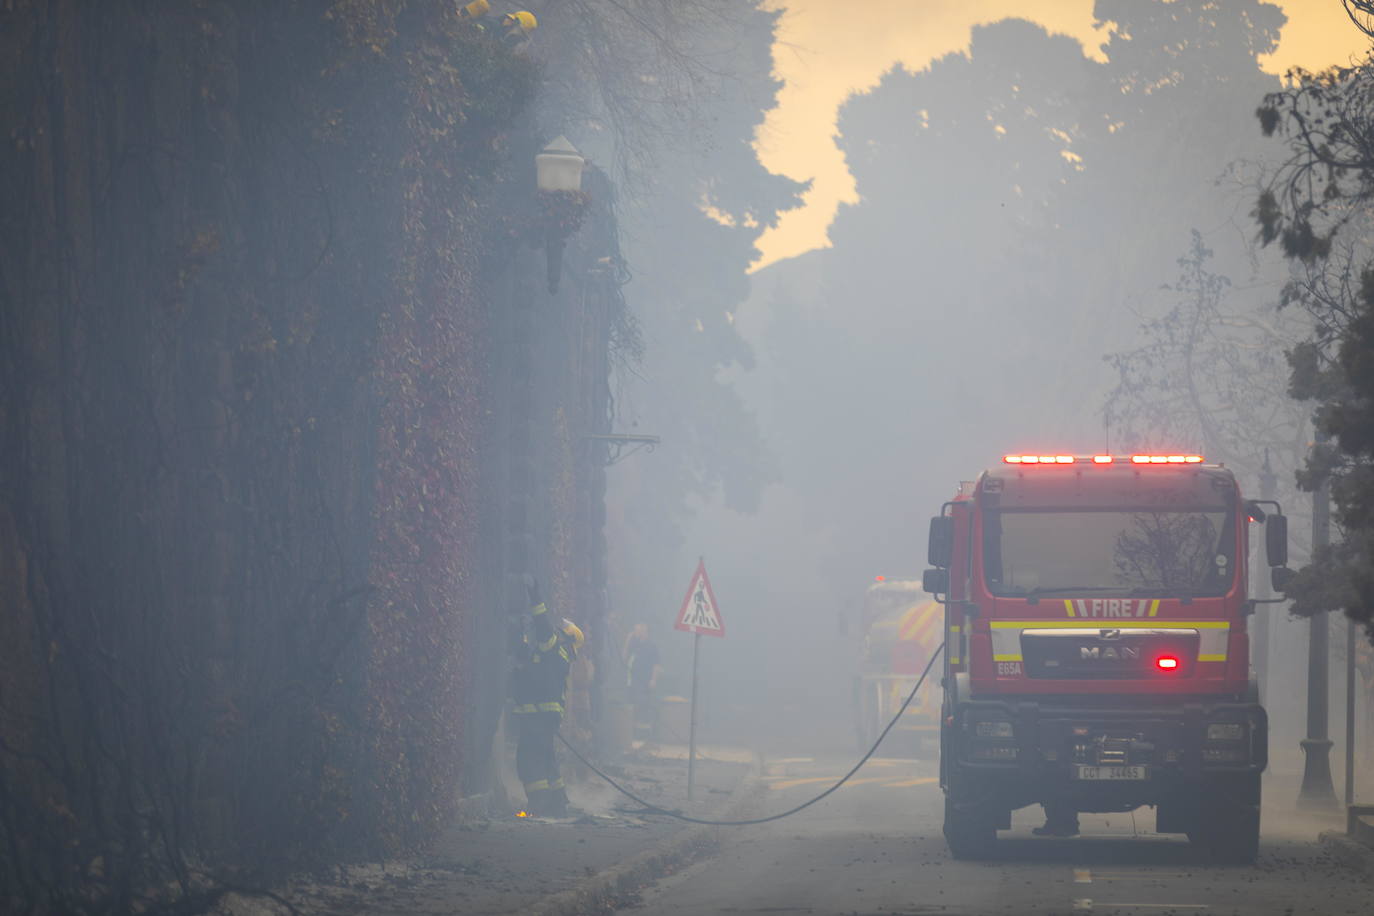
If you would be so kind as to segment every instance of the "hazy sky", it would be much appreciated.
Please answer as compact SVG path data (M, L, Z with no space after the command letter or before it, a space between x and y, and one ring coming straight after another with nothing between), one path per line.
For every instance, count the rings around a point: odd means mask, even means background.
M815 179L804 207L784 216L779 226L761 237L762 265L826 245L826 229L839 202L855 200L853 182L833 141L837 108L849 93L876 85L881 74L897 63L918 71L939 56L968 47L971 26L1012 16L1035 20L1053 31L1076 36L1093 55L1106 37L1094 29L1091 0L775 0L769 6L784 10L775 55L777 75L785 81L778 102L760 131L756 146L765 167L797 179ZM1277 53L1263 60L1266 69L1278 74L1295 65L1313 69L1346 62L1368 48L1368 39L1351 25L1339 0L1282 0L1280 4L1288 17Z

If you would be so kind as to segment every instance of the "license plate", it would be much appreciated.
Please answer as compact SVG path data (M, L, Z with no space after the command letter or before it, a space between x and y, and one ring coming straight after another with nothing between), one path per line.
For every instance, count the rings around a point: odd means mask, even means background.
M1145 766L1101 766L1077 765L1076 778L1080 780L1145 780L1149 777Z

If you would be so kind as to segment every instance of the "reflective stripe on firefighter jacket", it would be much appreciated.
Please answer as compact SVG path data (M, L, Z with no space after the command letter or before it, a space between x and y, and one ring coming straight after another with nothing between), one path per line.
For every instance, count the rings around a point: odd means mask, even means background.
M571 662L570 652L560 642L544 603L539 603L531 611L534 623L531 640L523 646L523 651L516 659L512 677L513 712L517 714L546 713L563 714L567 680Z

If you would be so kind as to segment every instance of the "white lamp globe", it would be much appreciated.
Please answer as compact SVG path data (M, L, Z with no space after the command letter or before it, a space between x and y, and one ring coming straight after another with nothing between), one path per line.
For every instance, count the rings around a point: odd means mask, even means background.
M540 191L580 191L585 160L565 136L560 135L550 143L536 156L537 186Z

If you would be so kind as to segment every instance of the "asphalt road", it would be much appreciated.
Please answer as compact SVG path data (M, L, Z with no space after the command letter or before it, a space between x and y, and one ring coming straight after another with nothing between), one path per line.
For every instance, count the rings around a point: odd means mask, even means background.
M1374 887L1329 860L1314 837L1324 824L1296 816L1287 803L1266 808L1260 860L1251 868L1205 865L1184 838L1154 834L1151 813L1082 816L1082 836L1070 839L1037 838L1029 832L1042 819L1039 807L1016 812L1011 831L1001 833L995 862L957 862L950 857L941 835L941 796L931 763L889 759L871 762L851 784L815 807L783 821L755 827L724 830L721 854L663 879L643 893L638 904L619 911L624 914L883 914L1098 914L1114 916L1221 914L1244 916L1366 916L1374 912ZM844 771L844 762L797 758L771 764L760 812L783 809L817 792ZM1270 797L1290 802L1289 786L1266 785Z

